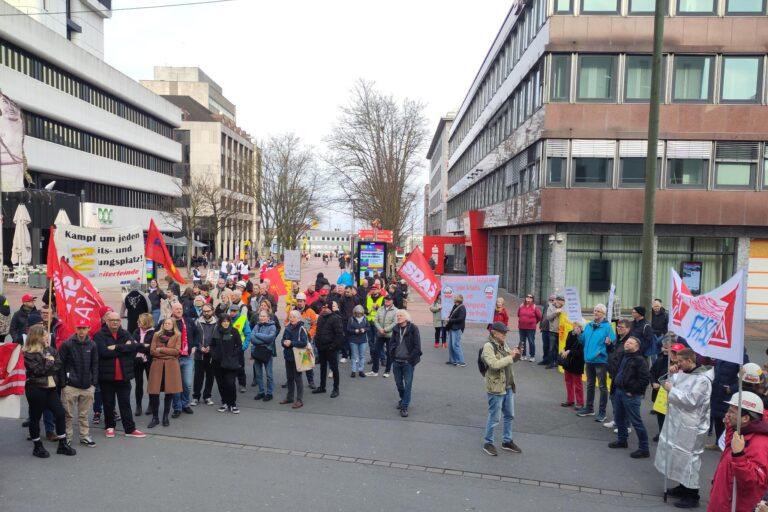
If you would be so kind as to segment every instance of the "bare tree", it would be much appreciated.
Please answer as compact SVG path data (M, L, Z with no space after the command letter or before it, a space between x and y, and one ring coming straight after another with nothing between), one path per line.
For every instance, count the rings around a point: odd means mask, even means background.
M301 236L309 229L312 219L316 218L322 199L318 194L318 178L316 158L312 149L303 145L295 134L290 133L270 138L264 148L263 159L263 173L261 186L260 207L263 228L268 240L276 239L279 246L283 249L292 249L296 247Z
M383 94L377 90L374 83L360 80L353 89L349 104L341 107L339 120L326 140L330 151L328 161L339 184L339 188L353 209L356 217L370 221L379 218L383 229L392 229L395 244L401 244L405 225L413 209L418 194L414 183L423 160L422 150L427 136L426 122L423 104L406 98L400 104L391 96Z

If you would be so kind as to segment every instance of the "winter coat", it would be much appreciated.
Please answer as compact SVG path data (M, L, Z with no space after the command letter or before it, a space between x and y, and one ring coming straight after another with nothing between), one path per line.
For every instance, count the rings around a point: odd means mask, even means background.
M548 304L545 314L545 318L548 324L548 329L550 333L559 333L559 326L560 312L555 304Z
M607 347L605 343L605 338L608 337L611 342L615 342L616 336L609 322L605 319L600 323L590 322L585 327L579 338L584 348L585 363L598 364L607 362Z
M768 421L764 419L758 421L751 421L741 429L746 442L744 450L740 454L734 455L731 448L731 440L733 433L729 428L726 434L725 450L722 455L713 477L708 512L730 511L732 506L732 499L733 481L735 475L737 487L737 495L736 512L753 512L756 505L768 488Z
M98 371L99 361L98 352L95 344L91 338L87 337L83 342L75 335L74 335L61 344L58 353L59 358L61 362L61 377L60 381L62 385L75 387L81 389L87 389L98 384Z
M349 339L349 343L359 344L368 343L367 332L369 327L367 319L362 315L359 319L353 316L348 320L346 329Z
M255 345L266 345L271 349L273 357L276 355L275 346L275 341L278 333L278 329L272 320L269 320L265 323L257 323L251 331L250 339L251 351L252 354L255 358Z
M633 352L625 352L620 363L616 378L612 385L614 389L623 391L634 396L644 396L647 387L649 383L649 372L648 365L644 357L639 351Z
M655 459L655 468L669 478L689 488L699 488L699 476L701 465L701 457L710 423L710 402L713 375L710 368L699 366L689 373L679 372L670 376L669 381L673 384L668 396L668 413L661 432Z
M138 318L141 314L150 312L147 300L143 294L137 290L132 290L124 297L123 306L125 308L127 320L127 331L132 332L138 328Z
M376 337L391 338L393 329L397 323L396 316L397 308L393 307L388 309L385 307L380 308L377 313L374 321L374 325L377 330ZM385 333L381 334L377 331L381 328Z
M196 321L191 318L183 315L181 319L176 319L177 329L181 334L184 326L187 332L187 339L188 351L187 356L192 354L193 348L199 347L200 343L201 333ZM178 349L182 349L181 343ZM180 353L182 358L185 355Z
M231 325L228 329L223 329L219 325L215 330L210 343L212 357L212 361L223 369L230 370L236 370L241 368L240 359L240 355L242 351L242 343L240 333Z
M490 394L505 394L507 389L516 390L512 368L514 358L508 345L500 346L493 338L489 337L488 341L483 346L481 357L487 368L485 375L485 384L486 392Z
M519 306L517 313L518 317L518 328L526 330L536 330L538 324L542 318L541 310L534 304L528 305L523 304Z
M150 310L153 311L161 309L161 301L166 298L166 294L158 288L153 290L150 290L147 296L150 306Z
M134 378L134 360L137 350L144 350L143 346L136 343L128 332L121 327L114 336L105 324L100 331L95 334L94 341L97 347L99 356L99 368L98 373L99 381L115 381L115 359L119 359L123 378L122 382L128 382ZM107 348L112 345L116 347L112 350Z
M210 346L210 342L217 325L217 320L215 316L211 316L210 320L206 320L202 315L196 320L196 327L199 334L199 346L194 355L194 360L203 360L206 355L201 349ZM210 351L208 355L210 358Z
M442 305L440 301L436 301L436 302L429 306L429 309L432 314L433 327L438 328L443 327L442 312Z
M306 347L310 340L306 329L302 323L298 323L295 325L288 323L285 327L281 341L291 341L291 346L287 347L283 346L283 355L286 361L295 361L293 350L293 348L302 348Z
M304 310L300 311L302 316L303 324L309 335L310 339L313 339L316 333L318 315L311 307L305 306ZM286 329L289 323L289 318L286 318Z
M608 356L607 363L607 371L610 378L614 379L618 372L619 366L624 355L624 344L629 336L629 333L622 338L613 343L607 347Z
M337 280L337 284L345 285L343 286L347 287L354 285L354 278L351 273L346 271L342 271L339 276ZM340 265L342 264L340 261Z
M466 306L462 303L460 304L454 304L446 321L445 326L446 331L455 330L460 330L463 332L465 328L466 316Z
M397 349L400 344L404 343L408 351L408 363L414 367L420 362L420 358L422 354L421 348L420 335L418 328L409 321L405 327L396 325L392 333L389 346L391 360L394 361L400 360L397 356Z
M316 347L320 351L335 351L340 349L344 341L344 332L343 321L339 315L329 312L318 317L316 334L314 339Z
M509 315L506 308L502 307L501 310L494 309L493 322L502 322L505 326L509 326Z
M658 336L662 336L668 332L668 323L669 317L667 311L662 307L657 314L652 309L651 312L652 316L651 320L651 324L654 335Z
M732 394L738 390L738 384L739 380L738 373L740 366L735 363L718 360L716 360L713 367L714 373L714 378L712 384L711 411L712 418L721 421L730 406L726 402L731 399Z
M162 332L158 331L154 335L151 342L150 351L152 358L148 382L148 394L153 395L162 392L169 394L182 392L182 382L179 362L178 359L180 351L181 341L180 335L176 334L169 337Z
M562 366L564 371L571 374L582 375L584 371L584 355L583 348L577 334L572 331L570 331L566 339L564 350L569 351Z
M353 316L353 311L356 306L360 304L360 298L356 295L351 296L343 296L339 303L339 308L342 314L343 319L346 321Z
M59 373L61 361L57 355L55 355L52 349L48 348L42 352L23 352L24 362L26 373L26 386L37 388L49 388L56 387L59 383ZM48 354L54 357L51 359L47 358Z
M668 369L669 361L668 356L662 353L651 366L649 373L651 387L654 384L659 384L659 379L668 373ZM652 389L651 396L651 401L655 402L658 393L658 389Z
M37 311L35 307L28 309L22 305L22 307L14 313L11 319L9 327L9 333L12 341L21 344L23 343L23 336L27 331L29 318L29 314L33 311Z
M647 356L654 355L658 353L656 349L652 326L644 319L633 321L630 331L630 336L634 337L640 341L640 353Z

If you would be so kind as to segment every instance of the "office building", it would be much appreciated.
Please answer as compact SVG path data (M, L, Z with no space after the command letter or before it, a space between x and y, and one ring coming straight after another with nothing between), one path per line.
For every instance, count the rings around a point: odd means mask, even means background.
M32 216L31 230L34 264L44 260L48 230L60 206L67 211L72 222L91 227L117 227L140 226L146 230L152 217L162 231L175 231L162 209L163 203L178 194L177 180L173 178L173 165L181 161L181 146L173 138L173 131L181 122L181 110L103 62L103 23L111 14L109 0L14 0L0 3L0 88L22 111L25 135L24 150L30 179L26 192L3 194L6 260L9 254L13 212L10 207L21 202L26 203ZM41 189L56 181L50 194Z
M500 275L501 287L518 296L533 292L540 303L548 293L576 286L584 308L606 300L612 282L626 307L639 301L641 244L654 5L652 0L532 0L515 4L506 17L456 115L449 132L447 231L465 237L468 243L457 245L457 263L465 253L469 273ZM751 264L747 317L768 318L768 284L761 281L766 269L757 267L768 252L768 116L765 75L768 43L768 18L763 0L670 0L665 21L660 138L657 161L655 294L663 299L669 294L669 267L684 273L690 287L706 292L726 280L737 268Z
M425 223L424 233L430 235L436 235L447 234L447 216L446 205L448 192L447 181L447 176L449 160L449 149L448 138L455 113L449 113L441 118L435 131L426 156L429 161L429 194L427 201L428 214Z
M207 202L217 204L215 208L209 204L201 213L196 238L210 247L214 257L236 258L243 256L250 258L260 244L261 234L258 195L258 189L261 177L261 154L248 133L236 124L236 106L224 96L220 86L197 67L154 67L154 80L141 80L143 85L180 108L184 117L174 137L183 145L183 162L177 169L179 177L186 183L192 183L192 192L196 187L195 183L203 183L207 188L213 183L220 194L218 200Z

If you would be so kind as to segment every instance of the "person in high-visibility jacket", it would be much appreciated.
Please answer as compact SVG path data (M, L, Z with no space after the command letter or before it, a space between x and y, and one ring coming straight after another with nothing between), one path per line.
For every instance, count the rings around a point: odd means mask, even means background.
M247 315L247 309L238 304L232 303L229 308L229 314L233 328L240 334L242 349L240 356L240 362L241 366L238 372L239 393L244 393L246 390L247 379L245 371L245 361L244 354L249 345L251 330Z

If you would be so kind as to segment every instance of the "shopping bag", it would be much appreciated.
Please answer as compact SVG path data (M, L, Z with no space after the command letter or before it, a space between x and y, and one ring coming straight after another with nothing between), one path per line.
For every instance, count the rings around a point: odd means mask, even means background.
M311 343L308 343L306 347L300 348L293 348L294 357L297 371L300 372L304 372L313 369L315 365L315 356L314 349Z
M659 388L656 399L653 405L653 410L660 414L667 415L668 394L666 389L663 386Z

